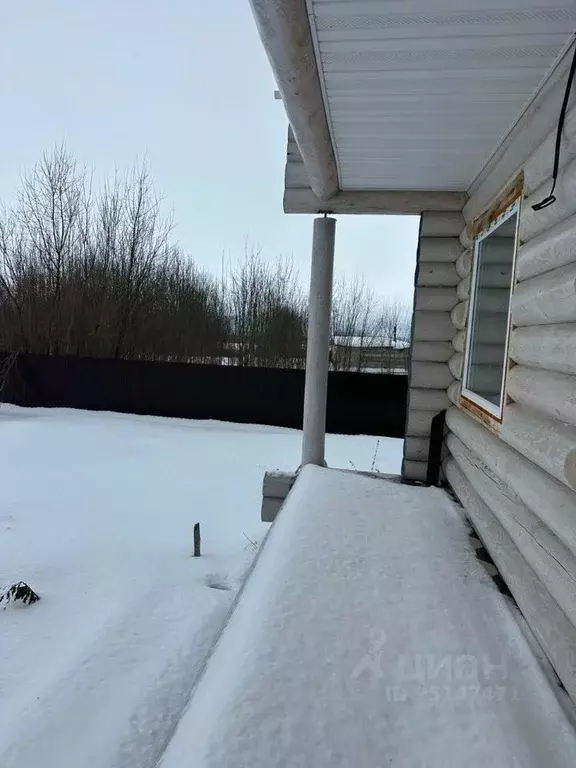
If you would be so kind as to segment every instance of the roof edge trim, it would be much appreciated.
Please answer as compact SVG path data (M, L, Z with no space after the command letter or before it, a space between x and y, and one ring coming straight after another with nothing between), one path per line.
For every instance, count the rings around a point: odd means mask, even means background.
M461 212L467 200L467 193L433 190L381 190L359 191L340 191L329 200L323 202L308 188L286 188L284 196L284 213L311 214L323 213L330 214L396 214L417 215L425 211L454 212Z
M306 4L306 0L250 0L258 31L270 63L314 194L321 200L328 200L338 192L339 185L337 166L326 114Z

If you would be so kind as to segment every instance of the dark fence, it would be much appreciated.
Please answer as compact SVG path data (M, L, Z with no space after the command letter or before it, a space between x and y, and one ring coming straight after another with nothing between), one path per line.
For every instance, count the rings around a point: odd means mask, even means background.
M209 419L297 428L302 426L304 370L297 370L86 358L27 355L19 357L12 366L8 358L0 359L2 401L29 407L65 407L195 419ZM327 431L334 433L404 437L407 389L407 375L329 372Z

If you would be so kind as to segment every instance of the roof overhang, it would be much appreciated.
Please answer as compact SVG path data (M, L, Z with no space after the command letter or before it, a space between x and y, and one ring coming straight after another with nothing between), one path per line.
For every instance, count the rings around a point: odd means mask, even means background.
M542 140L553 127L558 115L562 83L568 64L566 53L576 22L576 2L569 0L518 0L492 0L489 10L478 0L389 0L384 4L367 0L251 0L256 21L290 122L284 204L286 212L381 213L418 213L424 210L461 210L469 194L484 183L488 174L496 167L508 168L501 160L508 154L511 175L536 140ZM510 154L510 146L542 101L546 99L547 113L538 120L538 137L531 136Z

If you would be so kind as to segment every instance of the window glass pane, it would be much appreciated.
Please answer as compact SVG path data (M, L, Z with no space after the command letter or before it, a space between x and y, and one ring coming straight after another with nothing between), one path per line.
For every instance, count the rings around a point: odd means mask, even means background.
M515 234L517 213L516 212L477 244L476 278L470 323L470 344L468 354L467 376L465 385L468 390L478 395L497 407L501 407L501 393L504 374L506 367L506 340L509 318L509 309L515 242Z

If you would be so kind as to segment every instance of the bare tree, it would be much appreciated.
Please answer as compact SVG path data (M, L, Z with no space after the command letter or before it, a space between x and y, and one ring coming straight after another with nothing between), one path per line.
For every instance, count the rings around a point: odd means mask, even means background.
M385 372L398 372L407 370L408 350L410 344L411 324L411 309L399 299L389 299L381 302L380 307L380 319L381 339L380 344L381 350L380 371Z
M306 317L304 300L292 262L286 259L280 259L271 264L264 261L258 251L246 248L244 262L236 264L225 278L224 293L227 299L227 308L230 319L232 336L230 346L231 355L237 359L239 365L261 365L291 367L303 361L305 354L305 339Z
M149 173L146 166L133 170L122 185L120 217L116 259L114 263L114 285L117 292L116 299L117 313L116 324L116 337L113 349L113 357L118 358L123 353L127 356L132 356L133 352L130 348L129 337L137 314L142 308L145 295L144 286L153 274L155 269L170 257L169 237L172 225L162 220L160 213L160 201L154 194Z
M370 366L370 359L374 345L380 341L382 334L382 317L373 293L367 286L364 280L356 277L350 283L343 277L335 282L332 317L334 343L333 356L333 367L337 370L361 370Z
M22 279L25 271L25 260L23 256L22 235L11 211L4 209L0 213L0 314L0 349L18 350L26 347L27 343L24 314L23 298L21 288Z
M36 295L36 300L44 299L46 306L46 353L57 354L61 351L63 322L61 310L65 269L81 257L84 244L82 218L85 208L86 175L84 171L79 170L76 163L62 146L58 146L51 154L45 154L40 162L24 180L16 213L27 248L31 264L40 267L44 285L35 285L40 295Z
M147 168L143 164L94 192L90 175L60 146L45 156L24 180L14 208L0 210L0 351L8 352L285 367L305 366L307 303L293 262L284 258L265 260L259 250L246 246L243 259L222 272L220 279L200 269L171 240L171 222L164 217ZM340 279L335 284L333 319L333 367L339 370L369 370L399 368L397 349L409 336L409 311L398 302L379 303L363 281Z

